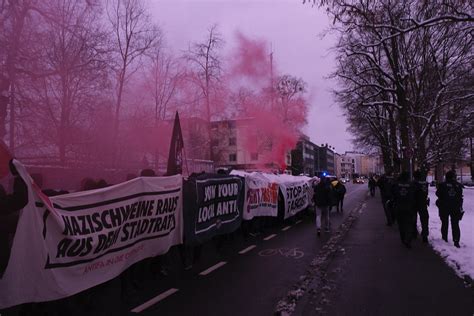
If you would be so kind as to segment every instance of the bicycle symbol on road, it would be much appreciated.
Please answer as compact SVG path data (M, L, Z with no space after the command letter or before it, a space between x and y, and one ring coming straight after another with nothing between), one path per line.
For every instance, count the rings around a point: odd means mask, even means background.
M262 257L266 257L273 256L279 254L285 257L290 258L299 259L303 257L304 256L304 252L302 250L298 250L300 249L296 247L295 248L291 248L267 249L262 250L257 254Z

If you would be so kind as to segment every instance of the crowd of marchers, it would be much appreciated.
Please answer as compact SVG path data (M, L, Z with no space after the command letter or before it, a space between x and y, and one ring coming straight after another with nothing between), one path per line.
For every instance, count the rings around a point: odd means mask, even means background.
M428 195L428 184L426 180L426 174L418 170L413 175L412 181L408 172L402 172L397 178L388 172L380 177L370 177L368 183L370 195L374 197L377 186L380 190L382 204L386 219L386 226L392 226L397 223L401 241L407 248L411 248L412 241L418 237L419 233L417 225L417 218L420 217L422 242L428 243L429 229L428 225L429 217L428 207L430 202ZM463 186L456 181L456 175L454 171L448 171L445 176L445 181L437 185L436 196L438 197L436 204L439 210L439 216L442 222L441 231L443 240L448 242L449 221L451 222L452 238L455 247L460 248L460 234L459 222L463 216ZM334 178L322 176L319 182L313 187L314 193L313 200L315 208L317 235L321 235L321 223L326 233L330 233L330 218L329 214L332 206L336 206L338 212L343 210L343 203L346 190L342 182Z
M397 178L388 173L376 180L369 181L369 187L379 186L382 200L382 204L386 219L386 225L391 226L397 223L400 234L401 241L407 248L411 248L411 243L419 234L417 226L417 219L419 215L421 226L421 236L424 243L428 242L429 229L428 225L429 219L428 207L430 203L428 195L428 184L426 181L426 175L418 170L413 173L413 180L410 180L410 174L407 172L402 172ZM463 216L463 189L461 184L456 181L456 174L453 170L446 172L445 181L437 185L436 193L437 199L435 203L439 211L439 216L442 222L441 231L442 237L444 241L448 242L449 221L451 222L452 238L455 247L460 248L460 239L461 235L459 226L459 222Z

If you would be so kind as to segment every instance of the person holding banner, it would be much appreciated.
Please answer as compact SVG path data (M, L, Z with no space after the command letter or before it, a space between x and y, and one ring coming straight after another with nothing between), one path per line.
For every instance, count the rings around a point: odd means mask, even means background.
M317 235L320 236L321 232L321 220L323 223L324 228L327 234L330 230L329 207L330 201L330 188L328 178L322 176L319 182L314 189L314 199L316 215L316 219Z
M9 165L11 174L14 178L13 187L13 193L9 194L6 193L4 188L0 184L0 280L2 277L7 267L10 256L13 240L16 230L19 214L18 212L25 207L28 202L28 190L26 184L17 171L11 160L10 160Z

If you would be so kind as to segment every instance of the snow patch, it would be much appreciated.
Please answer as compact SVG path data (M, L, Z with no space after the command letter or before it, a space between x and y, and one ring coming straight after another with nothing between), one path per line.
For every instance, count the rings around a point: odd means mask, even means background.
M438 209L435 204L437 198L435 194L436 188L430 187L429 195L430 199L429 214L429 241L434 249L446 262L455 271L457 275L464 279L474 280L474 190L469 188L463 189L464 199L463 208L465 212L463 218L460 222L461 237L460 244L461 248L454 247L452 237L451 226L449 226L448 237L449 242L447 243L441 238L441 221L438 214Z

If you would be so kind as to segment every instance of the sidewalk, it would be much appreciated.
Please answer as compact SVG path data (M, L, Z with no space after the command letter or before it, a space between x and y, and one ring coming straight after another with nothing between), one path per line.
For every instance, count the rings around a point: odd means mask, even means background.
M299 306L298 311L304 315L317 315L321 314L334 315L467 315L472 316L474 312L474 288L467 286L443 260L433 250L430 246L422 243L420 239L413 242L412 249L406 249L400 242L397 226L391 227L386 226L379 195L374 198L369 198L362 213L339 246L339 251L329 266L324 283L309 291L310 298L301 302L304 306Z

